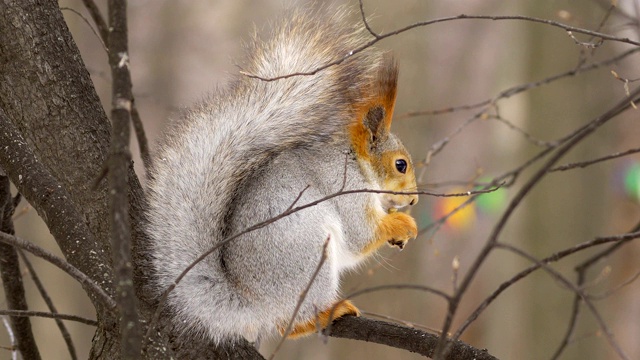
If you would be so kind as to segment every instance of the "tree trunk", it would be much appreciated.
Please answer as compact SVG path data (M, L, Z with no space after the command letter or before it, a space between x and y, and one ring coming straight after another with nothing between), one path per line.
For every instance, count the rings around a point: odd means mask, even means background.
M10 123L1 130L12 140L11 152L2 153L0 166L5 169L11 180L44 220L68 261L91 278L108 293L112 294L112 268L109 243L108 200L105 181L101 181L94 190L93 184L100 175L109 151L110 125L79 53L56 2L45 0L1 0L0 5L0 107L3 112L2 117ZM134 262L137 266L135 283L140 303L140 318L148 322L155 308L150 300L143 296L145 265L144 236L141 228L143 192L132 166L129 167L130 213L134 246ZM118 315L92 297L99 323L93 342L91 359L116 359L120 357ZM189 341L184 341L199 357L214 358L230 357L255 358L260 356L249 344L243 343L232 348L215 350L209 344L198 347ZM160 359L175 356L171 351L180 347L169 344L167 331L157 334L147 352L147 358ZM178 356L187 354L180 350Z

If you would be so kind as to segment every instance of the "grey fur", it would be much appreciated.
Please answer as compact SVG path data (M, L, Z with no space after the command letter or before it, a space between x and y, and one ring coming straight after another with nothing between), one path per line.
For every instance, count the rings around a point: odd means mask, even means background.
M297 205L302 205L338 191L342 185L346 163L346 189L380 188L368 170L353 157L346 129L353 117L352 105L376 75L383 57L377 50L370 49L313 76L301 76L270 82L240 76L231 86L197 105L172 126L160 146L148 186L149 209L147 214L153 261L152 288L158 297L194 259L228 236L284 212L308 184ZM324 310L338 299L339 273L356 265L362 257L359 252L373 237L373 229L365 217L365 208L368 204L383 212L378 195L362 193L338 197L294 214L224 245L191 270L169 296L168 312L182 330L201 334L218 343L243 336L251 340L272 332L277 325L285 324L292 314L299 295L309 281L321 257L323 242L330 235L329 255L301 309L298 320L308 320L319 310ZM293 14L275 30L267 42L254 40L245 71L265 77L276 76L298 71L309 71L344 56L366 41L364 29L346 26L343 12L333 15Z

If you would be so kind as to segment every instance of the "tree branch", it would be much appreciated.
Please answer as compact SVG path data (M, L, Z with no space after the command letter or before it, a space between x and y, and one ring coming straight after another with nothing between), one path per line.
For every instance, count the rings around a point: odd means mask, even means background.
M22 250L18 250L18 253L22 261L25 265L31 278L47 307L52 314L59 314L52 300L48 294L45 288L31 263ZM65 325L61 320L56 318L55 321L64 340L72 360L77 360L77 355L73 341Z
M640 223L639 221L629 233L624 235L617 239L617 242L600 252L588 258L574 268L577 274L576 285L580 288L583 286L586 280L586 274L589 268L605 257L609 256L631 240L633 240L632 234L640 233ZM560 357L569 343L570 338L574 331L580 311L582 300L580 294L575 294L571 314L567 328L559 346L552 357L552 359L556 359Z
M632 154L640 152L640 148L634 148L621 152L619 152L587 161L571 163L555 167L549 170L549 172L565 171L576 168L584 168L597 163L626 156Z
M98 322L94 320L88 319L74 315L63 314L57 313L48 312L16 310L4 310L0 309L0 315L6 315L20 317L39 317L55 319L60 320L66 320L73 321L81 323L92 326L97 326Z
M102 241L108 232L107 199L106 187L95 191L90 188L91 181L104 161L109 142L108 122L74 42L69 33L57 3L45 0L6 0L0 2L0 12L5 20L0 22L0 45L3 50L3 79L0 83L0 165L4 168L13 183L42 217L68 261L102 286L109 294L112 290L109 241ZM98 314L111 314L102 307L102 302L96 301Z
M323 245L321 257L307 285L300 295L294 311L289 320L287 326L282 333L280 340L270 356L269 355L269 360L273 359L292 330L296 318L303 303L306 298L309 291L326 260L327 256L327 248L331 239L328 236Z
M387 322L362 317L344 316L334 321L327 335L333 337L352 339L382 344L420 354L429 357L433 357L438 342L439 336L416 329ZM451 360L475 359L478 360L495 360L496 358L491 355L485 350L480 350L472 347L458 340L449 342L451 350L444 359Z
M628 360L628 357L616 342L613 334L608 327L597 309L584 293L580 286L572 283L559 273L546 264L539 261L537 259L526 252L519 249L511 245L497 242L496 247L508 250L521 256L537 264L554 278L578 295L591 311L605 336L606 339L621 359Z
M594 119L583 126L572 137L568 138L566 143L561 147L557 149L555 153L522 187L514 197L494 227L487 241L465 275L458 289L449 303L449 308L442 329L442 334L435 357L439 358L446 353L446 335L449 331L453 322L453 319L462 296L466 291L472 280L477 274L479 269L489 254L495 247L506 223L525 196L533 189L556 163L577 144L601 126L624 111L631 107L631 103L635 102L640 95L640 88L634 90L631 94L600 116Z
M480 20L503 21L524 21L543 24L565 30L568 34L577 33L589 35L605 40L614 41L633 45L640 46L640 42L627 38L618 37L596 31L575 27L551 20L519 15L506 16L468 15L462 14L461 15L445 17L414 23L396 30L381 34L375 33L365 21L367 30L374 38L366 43L355 48L345 56L306 72L291 72L283 75L271 77L263 77L257 74L253 74L242 71L239 72L245 76L269 82L296 76L311 76L330 67L338 65L355 55L374 45L378 42L389 37L395 36L413 29L420 27L425 27L434 24L459 20ZM363 19L365 17L363 12Z
M59 268L76 280L83 286L91 298L96 300L96 303L110 311L114 311L117 305L113 299L91 279L85 274L68 262L50 253L38 246L30 242L15 236L0 232L0 242L14 246L24 250L46 260Z
M11 239L10 235L0 233L0 238L4 242L20 242L15 245L46 259L76 278L85 288L96 306L100 309L104 304L109 309L113 309L114 304L104 290L97 286L95 281L75 267L73 263L83 263L86 259L80 258L82 243L95 241L90 231L86 228L73 203L68 199L72 198L42 166L18 132L13 124L8 121L0 108L0 140L0 167L5 169L20 192L28 199L38 199L32 203L42 218L50 224L49 228L63 249L68 251L67 259L69 263L42 251L34 245L18 238ZM94 254L86 254L94 261L102 260ZM90 268L95 274L99 268Z
M10 245L6 244L0 244L0 272L6 300L9 309L16 310L28 310L20 265L16 249ZM17 347L24 359L32 359L36 360L40 359L39 351L32 331L30 319L21 317L10 316L16 340ZM12 218L14 212L13 201L10 191L10 184L9 180L0 169L0 232L10 234L15 234Z
M111 241L116 290L116 299L120 313L120 337L121 355L123 359L134 359L139 357L141 352L142 334L137 308L137 301L133 281L133 265L131 253L131 234L129 218L128 181L128 167L131 159L129 147L130 129L130 114L132 105L131 80L129 70L129 62L126 0L109 0L109 35L108 39L109 59L113 81L112 92L112 108L111 112L112 126L111 149L107 164L110 201L110 211Z
M107 44L109 35L109 29L107 24L105 20L100 11L93 0L83 0L83 3L90 14L100 34L103 44Z
M640 232L635 231L621 236L599 237L587 242L576 245L570 248L559 251L543 259L531 266L515 275L510 279L502 284L474 310L456 332L452 337L458 339L471 323L476 320L481 313L485 309L504 291L533 272L541 268L542 264L547 264L558 261L568 256L589 248L607 243L614 242L618 245L634 239L640 238ZM577 282L578 286L581 285L580 281Z

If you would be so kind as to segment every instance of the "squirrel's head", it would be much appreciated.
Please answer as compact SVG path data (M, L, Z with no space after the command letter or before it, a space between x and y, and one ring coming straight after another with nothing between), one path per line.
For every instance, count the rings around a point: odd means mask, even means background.
M371 89L367 89L367 100L356 107L356 119L350 129L353 148L358 158L366 162L371 169L376 181L382 190L394 193L380 193L382 205L386 211L393 211L418 202L418 196L414 194L401 194L405 192L416 192L417 188L413 163L409 154L401 142L390 130L394 106L395 105L398 70L396 63L391 57L385 57L376 77L372 84Z
M399 139L393 134L384 129L380 129L375 120L371 121L371 116L377 117L379 110L375 107L365 119L365 124L371 125L368 148L369 152L368 161L377 179L376 179L382 190L393 192L394 193L381 193L380 196L383 208L388 211L394 211L409 205L415 205L418 201L418 195L414 194L401 194L404 192L416 192L417 188L414 167L411 157Z

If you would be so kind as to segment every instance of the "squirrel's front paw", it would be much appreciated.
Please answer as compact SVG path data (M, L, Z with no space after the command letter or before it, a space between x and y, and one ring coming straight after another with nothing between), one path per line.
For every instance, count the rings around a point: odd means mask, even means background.
M391 233L389 235L390 238L387 243L391 246L398 247L401 251L408 241L417 237L417 225L414 219L410 216L404 213L392 213L387 216L393 216L393 224Z
M395 212L391 212L382 217L378 224L376 233L375 240L370 243L363 249L362 253L366 255L378 249L386 243L393 246L403 249L408 240L416 237L418 232L415 220L409 215L405 213Z

